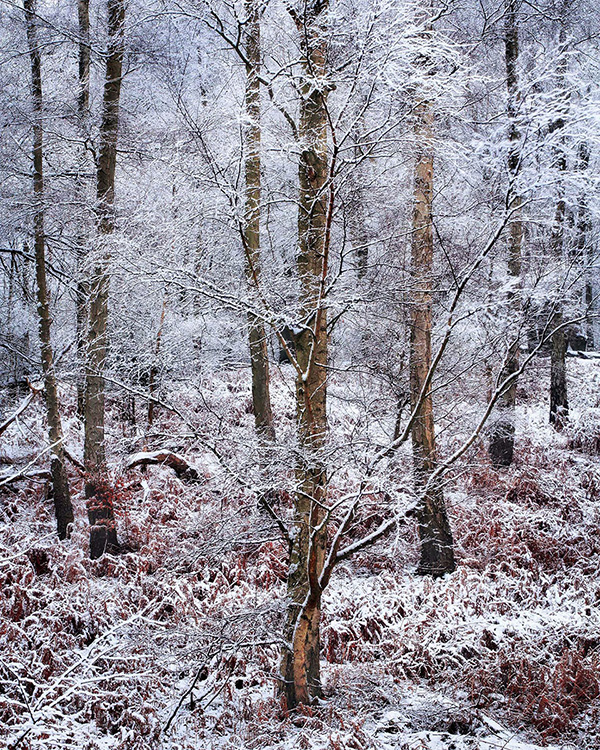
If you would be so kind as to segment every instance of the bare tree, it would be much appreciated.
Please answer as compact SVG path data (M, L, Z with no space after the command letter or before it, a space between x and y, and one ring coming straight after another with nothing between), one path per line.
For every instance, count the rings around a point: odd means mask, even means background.
M44 113L41 68L41 57L37 37L35 0L24 0L24 5L31 72L31 86L33 106L33 191L35 202L34 218L34 241L40 340L47 416L52 457L51 462L52 491L59 538L64 539L68 537L74 518L66 469L62 427L59 406L59 400L51 338L50 294L46 274L44 211L45 194L43 168L43 119Z
M511 282L507 297L507 305L512 324L507 354L500 380L504 381L519 370L519 325L521 314L521 255L523 238L522 197L519 191L518 182L521 164L521 136L518 125L519 109L521 98L518 79L519 41L517 15L518 0L506 0L504 36L507 96L508 131L509 144L508 163L509 188L506 199L513 214L508 233L508 272ZM515 428L514 417L517 388L517 377L510 379L510 384L499 399L497 413L492 423L489 447L489 452L492 463L497 467L508 467L513 461Z
M327 535L325 508L327 489L327 475L323 455L327 429L326 405L328 348L326 293L329 243L334 194L328 152L328 135L326 42L323 33L323 20L327 7L327 1L315 0L305 4L302 15L290 10L299 34L302 54L299 133L300 143L297 271L300 283L300 323L295 337L296 355L296 416L300 451L295 469L297 489L294 504L287 586L288 604L281 664L281 689L290 707L300 703L307 704L321 695L320 668L320 626L322 586L319 579L323 568Z
M243 240L246 259L246 273L251 287L258 286L260 275L261 163L261 143L260 67L261 61L260 27L261 7L260 0L247 0L246 5L247 16L245 53L246 59L246 77L245 100L247 122L245 130L245 219L243 231ZM248 333L251 364L253 408L256 428L261 437L273 440L275 435L270 395L270 381L267 339L264 324L259 317L248 312Z
M77 380L77 408L78 414L83 420L85 413L85 356L89 290L86 281L83 268L87 245L87 236L85 232L81 232L77 239L78 263L78 271L79 275L76 291L76 326L78 365ZM89 115L90 97L90 37L89 0L77 0L79 41L78 50L78 81L79 87L77 101L77 111L82 138L86 138ZM85 178L78 172L76 192L85 198ZM82 163L80 169L85 169L85 145L83 149Z
M109 260L106 247L107 240L114 231L114 203L119 107L124 49L125 0L108 0L108 42L97 172L97 237L99 245L90 281L90 303L86 359L85 429L84 461L86 472L86 494L90 532L90 554L93 559L99 557L106 551L116 551L118 546L111 489L106 478L106 459L104 433L105 413L105 386L104 373L107 350L107 335L109 284Z
M413 411L412 440L416 491L419 498L416 510L420 541L420 562L418 568L420 574L442 575L455 569L453 540L440 483L428 481L437 466L434 416L429 375L432 365L431 335L432 323L433 258L434 254L432 210L434 187L433 111L429 102L422 99L416 103L414 115L417 153L414 176L411 245L410 354L409 358L411 407Z
M555 166L558 172L558 188L559 194L556 206L550 242L552 252L558 267L562 268L565 234L566 208L564 177L567 167L567 157L565 147L564 129L569 106L569 97L565 90L565 78L567 70L565 17L561 17L559 41L559 57L557 81L559 115L551 125L550 130L561 133L556 150L556 161ZM557 430L561 430L568 418L568 404L566 370L567 337L563 325L563 301L560 297L563 291L558 288L558 298L554 300L554 309L551 321L551 325L555 332L552 337L550 385L550 422ZM568 10L568 1L562 3L563 15Z

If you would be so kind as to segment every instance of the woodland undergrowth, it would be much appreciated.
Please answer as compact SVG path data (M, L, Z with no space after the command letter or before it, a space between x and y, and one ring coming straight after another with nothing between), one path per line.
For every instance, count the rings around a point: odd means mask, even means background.
M481 716L489 717L538 746L559 742L582 748L600 748L600 489L598 422L578 410L574 394L571 424L559 435L545 425L545 404L526 398L519 410L517 459L509 471L493 471L480 444L449 480L446 489L459 563L457 572L440 580L416 577L416 530L410 525L340 565L325 596L322 644L326 698L321 706L290 715L273 695L285 590L285 548L272 521L257 506L255 495L204 450L202 440L173 436L184 431L174 415L158 410L157 426L144 447L120 425L116 399L111 414L112 490L122 554L89 561L82 476L69 468L77 514L72 539L59 543L54 534L51 504L44 481L19 482L2 489L0 549L0 732L6 747L146 750L150 748L287 748L452 747L430 744L421 730L475 739L486 732ZM188 394L181 394L181 406L205 417L207 428L228 437L252 432L248 386L242 374L213 384L214 410L208 394L200 408ZM135 448L164 446L165 436L200 469L206 481L187 485L166 468L125 471L123 457ZM29 412L4 441L1 458L6 470L39 452L44 428L41 409ZM427 700L421 725L410 696L432 695L454 707L442 721ZM294 429L282 395L279 432ZM67 441L75 447L80 439L76 419L70 416ZM454 448L449 429L442 439L443 453ZM530 375L531 393L543 371Z

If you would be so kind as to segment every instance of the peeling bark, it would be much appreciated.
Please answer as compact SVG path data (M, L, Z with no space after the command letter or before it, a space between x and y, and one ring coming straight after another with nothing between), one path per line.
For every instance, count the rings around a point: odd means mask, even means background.
M324 297L328 265L329 230L333 203L333 192L327 146L328 121L327 117L326 44L321 33L321 15L326 9L326 3L310 3L301 17L291 11L300 35L303 55L303 79L300 85L300 114L299 133L302 149L299 166L299 193L297 269L300 282L300 302L302 326L295 337L296 377L296 417L300 452L295 471L297 489L295 502L287 587L288 603L282 656L280 689L289 707L309 703L322 695L320 675L320 643L321 587L319 579L323 568L327 533L323 508L327 492L327 476L323 456L327 427L326 407L328 344L326 301Z

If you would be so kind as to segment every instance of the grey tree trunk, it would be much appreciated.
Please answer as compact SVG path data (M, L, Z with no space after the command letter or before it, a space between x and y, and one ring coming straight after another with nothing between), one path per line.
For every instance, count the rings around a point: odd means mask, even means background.
M518 75L519 44L517 18L517 0L506 0L504 40L505 44L505 59L507 82L507 95L508 133L510 144L508 158L509 185L508 200L513 213L508 232L508 274L512 282L507 301L512 331L505 363L500 378L500 382L517 372L519 365L519 326L521 315L521 296L520 289L522 244L523 239L522 200L516 183L520 170L520 134L517 121L519 109L520 97ZM496 468L507 467L512 463L514 451L516 394L518 381L514 378L498 400L497 409L490 431L489 455L492 463Z
M260 84L259 77L261 60L260 29L260 3L256 0L247 0L246 7L248 19L245 51L247 59L245 101L248 122L245 133L245 201L244 247L246 259L246 273L250 287L258 287L260 278L261 156L261 129ZM270 379L267 340L264 324L257 315L250 313L248 317L248 330L251 365L253 408L256 430L263 439L274 440L275 436L270 395Z
M78 278L76 292L76 326L78 367L77 378L77 411L80 418L85 419L85 385L86 331L87 327L89 290L85 275L84 268L87 246L87 233L82 231L77 239ZM78 79L79 89L77 101L77 107L80 131L83 138L87 137L87 127L89 116L90 78L90 71L89 0L78 0L78 25L79 39L78 62ZM76 193L84 199L86 194L85 179L78 175ZM81 169L85 169L85 147L83 147Z
M300 283L301 331L295 337L297 373L296 382L296 416L300 451L296 467L296 491L287 588L288 604L281 664L281 689L289 707L310 703L321 695L320 663L320 643L321 589L319 578L323 567L327 532L322 508L327 495L327 478L323 455L327 426L326 406L328 346L326 301L324 297L328 265L329 233L334 195L327 149L327 124L326 45L321 32L321 20L328 3L318 0L307 4L301 17L291 11L300 35L303 61L303 78L300 84L300 111L299 134L302 149L299 166L299 194L297 267Z
M165 288L159 324L156 337L153 361L149 373L148 387L149 395L147 415L147 425L149 429L152 425L154 420L154 410L155 408L154 395L156 391L156 383L159 373L159 360L167 303L167 291Z
M594 327L593 323L595 310L595 304L591 265L593 259L588 246L592 223L587 198L586 190L582 189L579 194L577 209L576 236L576 250L584 269L584 288L583 297L584 311L586 318L586 350L593 350L595 346ZM590 149L587 141L582 141L578 148L576 169L583 174L588 170L590 159Z
M45 249L43 156L43 99L41 69L41 58L37 40L35 0L24 0L24 5L31 72L33 111L33 191L35 199L34 226L34 242L41 354L51 455L51 471L52 491L59 539L68 538L74 518L67 475L58 394L51 341L50 293L47 285Z
M369 255L369 233L367 229L366 218L364 207L365 203L365 182L367 175L365 156L360 144L364 129L364 123L362 117L354 129L354 153L357 165L353 168L351 187L349 198L348 226L351 243L356 256L357 276L359 281L365 277L368 271Z
M455 567L453 539L447 515L442 488L429 480L437 465L434 417L431 392L421 395L432 363L431 346L432 312L433 230L432 215L433 189L433 113L429 102L420 101L415 108L415 132L418 151L415 165L411 247L411 266L412 286L411 290L410 349L409 363L411 408L417 411L412 430L413 457L416 493L419 497L417 520L421 547L418 573L439 576L453 571Z
M94 559L100 557L105 551L114 552L118 549L113 503L113 490L106 478L107 474L104 434L105 408L105 386L104 373L107 350L107 334L109 283L109 260L106 248L107 240L114 230L114 195L119 108L124 50L124 34L125 0L108 0L108 45L97 173L97 237L99 246L90 281L90 301L86 361L85 430L84 461L86 472L85 490L90 528L90 556Z
M566 360L567 338L563 324L563 303L561 298L556 300L553 316L550 322L553 331L550 361L550 422L556 430L562 430L569 417L569 405L567 397L567 365ZM567 158L564 147L564 135L557 146L556 168L559 173L559 196L556 206L550 244L557 266L561 268L563 261L566 211L567 209L564 194L564 175L567 170ZM558 86L559 116L552 124L550 131L560 131L564 129L569 107L569 97L565 89L565 78L567 73L566 38L564 15L561 24L559 41Z

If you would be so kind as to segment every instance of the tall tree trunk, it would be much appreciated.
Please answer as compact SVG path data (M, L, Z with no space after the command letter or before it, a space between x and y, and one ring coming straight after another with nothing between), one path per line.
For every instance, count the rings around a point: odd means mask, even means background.
M517 181L520 170L520 134L517 121L520 98L517 67L519 56L519 47L517 17L517 0L506 0L504 38L507 87L507 103L509 148L508 161L509 182L508 203L512 210L512 217L508 232L508 275L512 283L507 299L507 305L511 321L511 336L504 366L500 376L500 383L516 372L519 366L519 327L521 315L521 295L520 291L521 269L521 257L523 236L522 199L518 189ZM496 468L507 467L512 463L514 451L515 421L515 412L517 385L517 378L514 378L498 400L497 411L491 426L489 452L492 463Z
M52 489L59 539L68 538L74 518L66 469L62 427L59 409L58 394L51 341L50 293L47 284L45 250L43 157L43 100L41 70L41 57L37 41L35 0L24 0L24 5L31 71L33 110L33 191L35 199L34 228L34 241L41 353L51 454L51 469Z
M104 371L107 352L107 334L109 283L109 260L107 248L109 238L114 230L114 192L120 95L124 49L124 30L125 0L108 0L108 45L97 173L97 233L98 247L90 282L90 300L86 363L85 426L84 462L86 470L86 484L85 488L90 528L90 556L94 559L99 557L106 551L118 551L118 546L113 505L113 492L106 478L107 473L104 436L105 406L105 388Z
M326 43L322 37L321 16L328 4L317 0L307 5L301 17L291 11L300 34L303 57L303 79L300 85L300 112L299 135L302 149L299 166L299 195L297 268L300 282L300 299L301 319L300 332L295 336L297 373L296 382L296 416L300 451L296 467L296 491L287 587L288 605L281 665L281 689L289 707L310 702L321 695L320 664L320 639L321 591L319 577L323 567L327 532L322 510L327 495L327 478L323 455L327 426L326 405L328 346L325 288L328 266L329 231L333 201L333 186L330 181L327 139Z
M567 338L563 326L563 300L557 297L551 321L552 336L551 357L550 396L550 411L549 420L556 430L561 431L568 417L568 409L566 367ZM563 265L564 233L566 214L566 204L564 196L564 174L567 168L567 163L563 135L557 147L556 169L559 173L559 196L556 206L551 238L551 250L558 268ZM563 131L569 105L568 96L565 90L565 81L567 61L565 48L566 36L563 16L561 23L559 43L558 97L560 110L558 118L552 124L550 131Z
M349 198L348 226L351 243L356 256L357 276L360 282L366 275L368 270L369 254L369 233L367 229L365 212L364 208L365 202L365 190L364 186L367 176L366 161L361 142L364 131L364 122L362 116L353 131L354 141L354 155L356 162L352 175L351 188Z
M586 350L593 350L595 346L593 321L595 308L594 293L591 265L592 259L588 245L589 237L592 227L590 213L587 198L587 193L585 189L580 189L577 210L576 235L576 250L584 271L584 290L583 297L584 311L586 318ZM590 152L588 142L584 141L579 144L577 156L576 169L582 174L589 170Z
M260 83L259 78L261 58L260 29L260 0L246 0L246 9L248 18L246 44L246 84L245 99L247 122L245 134L245 204L244 247L246 258L246 274L251 287L258 286L260 274L261 157L260 153L261 133ZM270 395L270 379L267 341L264 324L256 314L249 313L248 320L252 383L253 409L256 429L260 437L273 440L275 436Z
M418 573L439 576L453 571L455 567L453 539L447 515L442 488L428 481L436 466L436 445L433 409L431 393L421 395L431 364L433 237L432 208L433 194L433 113L429 102L419 101L415 109L415 133L418 152L415 166L411 247L412 292L410 330L410 356L409 360L411 409L418 409L412 430L413 459L416 491L419 496L417 519L421 547Z
M562 430L568 418L568 406L566 372L566 361L567 339L563 326L563 305L561 299L557 299L554 304L554 309L550 322L550 327L553 331L551 345L550 394L550 408L549 421L557 431ZM562 194L557 203L551 239L551 248L556 262L560 268L563 259L564 229L566 206L564 198ZM564 153L559 158L559 169L566 168Z
M87 310L89 291L85 276L84 266L87 247L87 233L83 230L77 238L77 254L78 276L76 292L76 327L78 368L77 377L77 411L80 418L85 419L85 385L86 333L88 314ZM86 139L88 127L90 87L89 0L77 0L78 12L79 49L78 56L78 80L79 88L77 100L77 107L81 137ZM86 198L85 178L78 174L76 189L77 195ZM85 156L85 146L83 146L80 169L85 170L86 161Z

